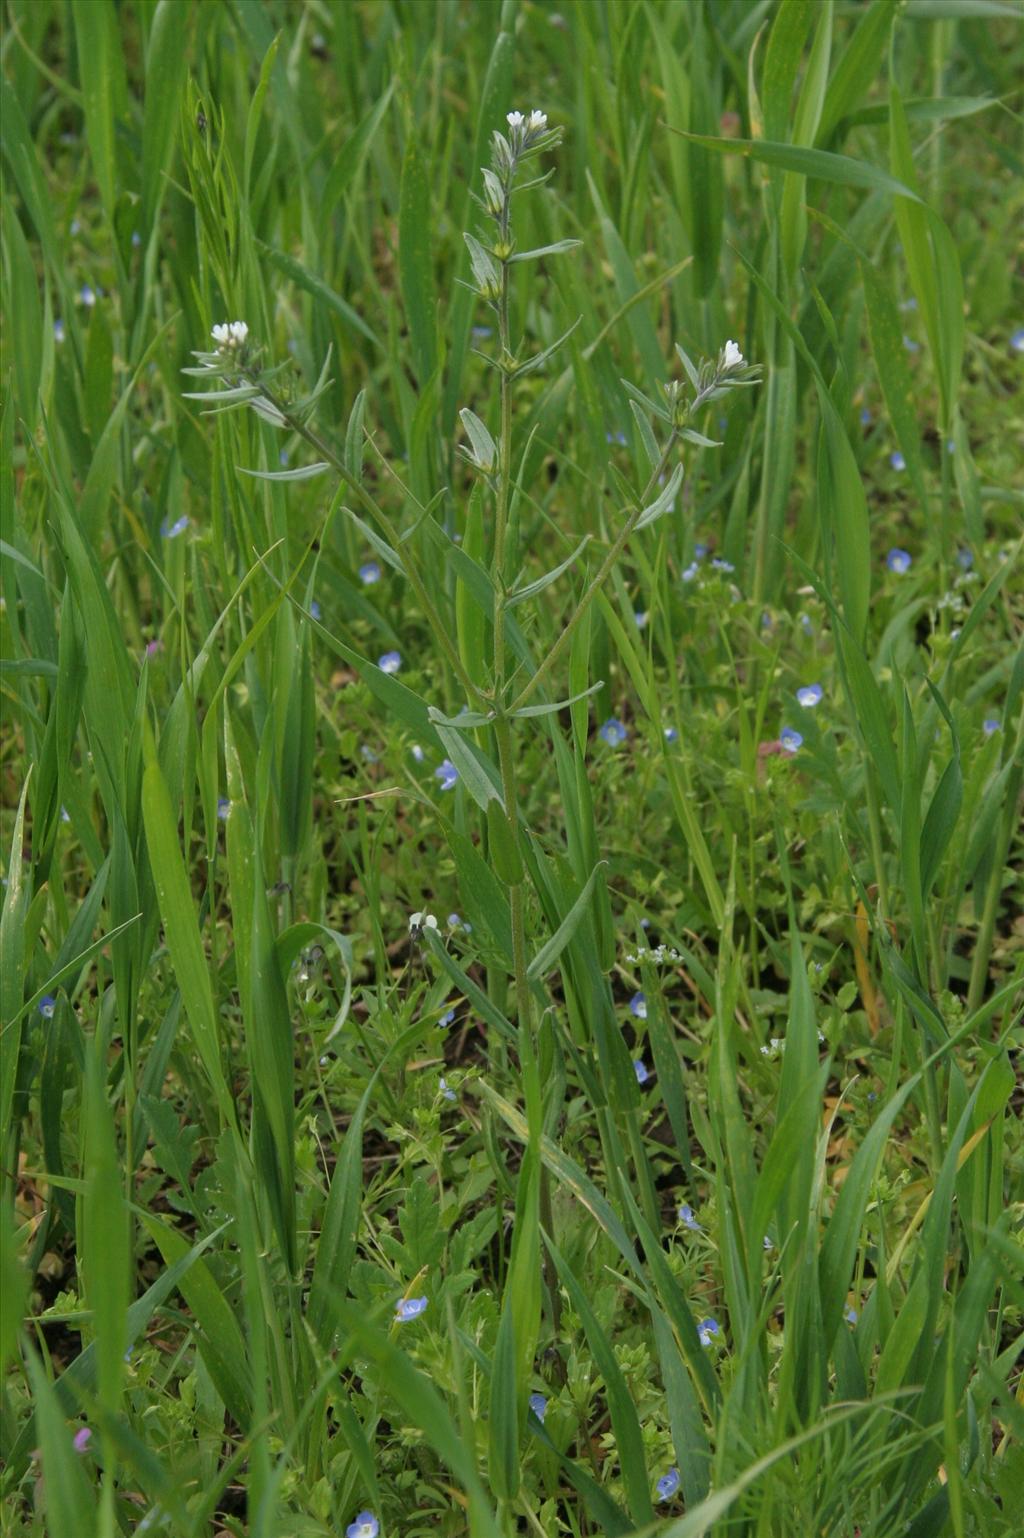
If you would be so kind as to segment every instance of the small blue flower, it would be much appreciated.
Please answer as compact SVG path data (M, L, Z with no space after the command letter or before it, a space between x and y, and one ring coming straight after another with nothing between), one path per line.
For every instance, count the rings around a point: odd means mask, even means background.
M801 613L799 617L799 621L802 629L807 636L812 636L814 632L812 620L809 615L805 613Z
M283 467L287 467L289 463L289 456L287 450L282 448L279 452L279 464Z
M57 344L62 344L65 340L66 334L64 324L61 318L57 317L54 321L53 326L53 331L54 339Z
M957 552L956 559L958 566L964 571L969 571L973 568L974 560L973 552L968 548L962 546Z
M396 1305L396 1322L408 1322L420 1316L426 1309L428 1302L426 1295L419 1298L405 1298L398 1301Z
M472 326L472 336L478 340L485 340L491 337L493 333L492 328L484 325Z
M917 353L920 349L920 344L904 333L902 340L905 350L911 353Z
M699 573L699 563L695 560L685 568L681 574L681 580L685 583L690 583L694 581Z
M698 1336L701 1344L706 1347L710 1345L714 1339L720 1335L720 1327L713 1317L706 1317L698 1322Z
M81 222L75 217L71 222L69 229L69 233L73 237L77 236L81 231Z
M680 1221L689 1231L697 1233L702 1232L701 1226L697 1221L693 1209L687 1204L682 1204L678 1210L678 1216Z
M1010 346L1015 352L1024 353L1024 327L1016 329L1011 335L1010 340Z
M382 672L391 675L397 674L402 664L401 654L397 651L390 651L381 655L378 659L378 666Z
M621 445L625 445L627 441L625 434L620 430L614 432L606 431L606 440L609 444L613 443Z
M645 996L642 991L638 991L631 998L629 1002L629 1008L634 1017L643 1020L647 1019L647 1008Z
M361 565L358 569L358 574L363 585L372 585L380 581L382 573L378 562L371 560Z
M805 708L813 708L818 705L823 697L823 689L818 683L798 688L796 696L799 704Z
M444 1077L439 1078L439 1089L444 1099L450 1102L455 1102L457 1098L456 1093L451 1088ZM424 1307L426 1306L426 1299L416 1301L421 1301ZM411 1315L409 1317L415 1317Z
M321 617L321 607L319 603L316 599L310 599L309 604L309 612L314 620L319 621Z
M364 761L372 764L379 762L379 757L368 744L364 743L360 745L360 754Z
M694 552L695 559L699 561L705 558L708 554L709 548L706 543L699 542L695 545Z
M865 406L860 409L859 419L862 426L869 426L872 421L872 416L870 410Z
M983 731L986 736L990 736L999 731L1001 727L1001 721L997 718L986 718L983 723Z
M599 729L598 735L607 743L612 746L618 746L625 742L628 734L626 726L618 719L613 717L604 722Z
M900 311L904 313L915 312L918 307L916 298L910 297L899 304Z
M452 1024L455 1018L455 1008L450 1008L441 1015L438 1020L438 1026L442 1028L447 1028Z
M218 820L227 821L230 811L231 804L229 799L225 797L219 797L217 803L217 814Z
M446 757L434 771L434 777L439 780L440 790L445 791L453 789L459 778L459 773L457 769Z
M64 823L70 823L71 819L70 814L65 806L62 805L60 813L60 820Z
M141 236L139 231L136 230L132 232L131 239L131 245L136 249L141 246Z
M346 1538L378 1538L379 1530L379 1522L372 1512L364 1510L357 1514L356 1518L346 1529Z
M426 756L423 748L418 744L413 743L410 748L410 753L416 762L423 762Z
M56 1000L55 996L47 994L42 997L38 1004L38 1010L41 1016L46 1019L51 1019L55 1012L56 1004Z
M638 610L634 612L634 618L636 626L640 630L644 629L647 625L649 618L649 612Z
M856 1325L858 1321L858 1315L856 1310L851 1306L847 1306L844 1311L843 1317L846 1322L852 1326Z
M665 741L671 743L678 740L678 730L670 725L669 727L664 728L664 737Z
M642 1059L636 1059L633 1063L635 1073L638 1084L643 1085L647 1080L649 1076L649 1071Z
M547 1398L541 1393L535 1392L529 1395L528 1402L529 1408L540 1422L543 1423L545 1418L547 1406Z
M893 547L886 556L886 564L889 570L895 574L901 576L907 573L912 564L912 558L909 552L899 547Z
M956 449L955 440L949 438L946 442L946 452L951 455L955 453Z
M906 467L906 461L901 451L897 450L890 455L890 465L895 471L902 472Z
M712 568L725 573L732 573L735 569L733 564L722 558L716 557L711 560Z
M89 284L84 284L79 292L79 300L81 304L88 308L94 307L96 300L96 294Z
M680 1484L680 1475L678 1469L673 1467L656 1482L656 1493L658 1501L669 1501L676 1493Z
M780 732L779 741L784 750L789 753L794 753L802 746L803 738L799 732L789 727L784 727Z
M188 515L183 514L177 520L170 524L165 520L161 526L161 534L169 540L179 537L189 527L190 521Z

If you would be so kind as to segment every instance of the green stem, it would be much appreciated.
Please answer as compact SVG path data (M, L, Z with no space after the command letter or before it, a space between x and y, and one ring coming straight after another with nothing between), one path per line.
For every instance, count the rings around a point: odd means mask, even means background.
M259 388L263 396L283 418L290 429L299 434L317 453L323 457L379 524L392 549L400 561L404 573L411 584L432 632L439 643L469 699L478 704L489 704L473 682L462 663L448 627L444 625L433 603L417 567L404 547L395 527L376 501L352 474L337 453L312 429L292 414L267 388L258 377L243 371L242 377Z
M643 511L650 495L668 465L678 432L673 428L662 455L636 505L629 513L618 535L610 547L595 577L581 599L563 631L533 676L525 685L509 708L510 715L520 709L551 673L570 642L575 630L606 581L617 562Z

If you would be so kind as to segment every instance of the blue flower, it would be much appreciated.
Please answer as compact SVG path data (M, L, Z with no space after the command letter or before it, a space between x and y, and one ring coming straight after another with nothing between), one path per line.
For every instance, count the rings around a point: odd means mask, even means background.
M656 1493L658 1501L668 1501L676 1494L680 1484L680 1475L678 1469L673 1467L656 1482Z
M789 753L794 753L802 746L803 738L799 732L790 727L784 727L780 732L779 741L784 750Z
M970 571L974 563L974 557L972 552L969 548L961 547L957 552L956 558L958 566L964 571Z
M633 1063L635 1073L638 1084L643 1085L647 1080L649 1076L649 1071L642 1059L636 1059Z
M872 420L872 416L870 411L866 406L861 408L859 418L861 425L866 426L870 425Z
M55 996L47 994L42 997L38 1004L38 1010L41 1016L46 1019L52 1018L54 1014L56 1005L56 1000Z
M54 321L53 326L53 331L54 339L57 344L62 344L65 340L66 335L64 324L61 318L57 317Z
M703 1231L700 1224L697 1221L692 1208L687 1204L682 1204L678 1210L678 1216L680 1221L689 1231L698 1233Z
M439 1088L442 1095L447 1101L455 1102L457 1098L456 1094L447 1083L446 1078L442 1077L439 1080ZM426 1299L421 1300L413 1300L422 1302L423 1306L426 1307ZM412 1314L404 1317L414 1317ZM418 1308L417 1312L423 1311Z
M96 294L89 284L84 284L80 290L79 295L80 303L89 308L93 307L96 302Z
M287 467L289 463L289 457L286 449L281 449L279 452L279 462L282 467Z
M990 736L999 731L1001 727L1001 721L997 718L986 718L983 723L983 731L986 736Z
M919 344L905 333L902 339L905 350L911 353L916 353L919 349Z
M713 1317L706 1317L698 1322L698 1335L701 1344L706 1347L710 1345L714 1339L720 1335L720 1327Z
M71 823L71 817L65 805L62 805L60 813L60 820L64 823Z
M372 585L380 581L382 573L378 562L371 560L361 565L358 569L358 574L363 585Z
M799 704L805 708L814 708L823 698L823 689L818 683L799 688L796 696Z
M684 569L681 575L681 580L687 584L695 580L699 573L699 563L695 560Z
M905 470L906 466L905 460L903 455L898 449L890 455L890 463L892 468L899 472Z
M316 599L311 599L309 603L309 613L313 619L319 621L321 617L321 607L319 603Z
M637 628L641 630L645 628L648 622L649 616L648 611L635 610L634 613L634 618Z
M358 1513L355 1519L346 1529L346 1538L378 1538L379 1530L379 1522L372 1512L365 1510Z
M628 734L625 725L618 719L613 717L604 722L600 728L598 735L607 743L612 746L621 745L626 739Z
M801 613L799 619L802 629L806 635L810 636L814 633L812 620L809 615L805 613Z
M408 1322L420 1316L426 1309L428 1302L426 1295L419 1298L410 1298L400 1299L396 1305L396 1322Z
M847 1306L844 1310L843 1319L852 1326L856 1325L858 1321L858 1315L856 1310L851 1306Z
M626 445L627 441L625 434L619 429L614 432L606 431L606 442L622 445Z
M893 547L886 556L886 564L889 570L895 574L902 576L909 570L912 564L912 558L909 552L899 547Z
M218 820L227 821L231 804L229 799L225 797L219 797L217 803L217 814Z
M161 534L168 539L174 539L183 533L189 526L190 520L188 515L183 514L177 520L170 524L165 520L161 526Z
M425 758L425 750L418 744L411 744L410 751L412 756L416 762L423 762Z
M732 573L735 569L733 564L722 558L716 557L711 560L712 568L725 573Z
M490 338L492 334L492 328L484 325L477 325L472 327L472 335L475 339L482 340Z
M459 773L455 766L446 757L434 771L434 777L440 781L440 790L445 791L452 789L459 779Z
M664 729L664 737L667 742L675 742L678 738L678 732L676 728L669 726Z
M647 1018L647 1007L644 992L638 991L632 997L629 1002L629 1008L634 1017L643 1020Z
M541 1393L535 1392L529 1395L528 1402L529 1408L540 1422L543 1423L545 1418L547 1406L547 1398Z
M774 1243L769 1235L765 1234L763 1238L763 1250L766 1252L771 1252L774 1248Z
M455 1018L455 1008L450 1008L440 1016L437 1023L441 1028L446 1028L452 1024Z
M694 552L695 559L699 561L707 556L710 547L705 543L699 542L695 545Z
M1019 353L1024 353L1024 327L1016 329L1011 335L1010 340L1011 349Z
M899 304L900 311L906 313L916 311L918 307L916 298L910 297Z
M390 651L381 655L378 659L378 666L382 672L393 676L399 671L402 663L401 654L397 651Z

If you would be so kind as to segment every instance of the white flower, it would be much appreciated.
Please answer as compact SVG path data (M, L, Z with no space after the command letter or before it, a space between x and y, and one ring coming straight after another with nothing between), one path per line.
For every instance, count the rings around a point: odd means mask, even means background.
M415 935L424 928L438 930L438 922L435 916L429 913L417 912L410 916L409 923L410 934Z
M517 110L507 113L506 120L510 128L514 130L523 126L525 120L523 114Z
M243 346L248 336L248 325L243 321L234 321L215 325L212 329L212 335L220 350L237 350Z
M744 362L743 354L737 344L731 340L727 340L722 355L722 367L727 370L742 366Z
M528 131L532 133L540 133L547 129L547 117L545 113L535 109L530 114L527 124Z

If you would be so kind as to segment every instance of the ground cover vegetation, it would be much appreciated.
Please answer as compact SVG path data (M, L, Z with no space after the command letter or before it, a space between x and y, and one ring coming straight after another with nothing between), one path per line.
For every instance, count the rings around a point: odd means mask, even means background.
M1008 0L560 0L349 0L6 0L3 39L3 888L0 1064L3 1524L11 1535L622 1535L871 1538L1016 1534L1024 1501L1021 1189L1022 373L1022 10Z

